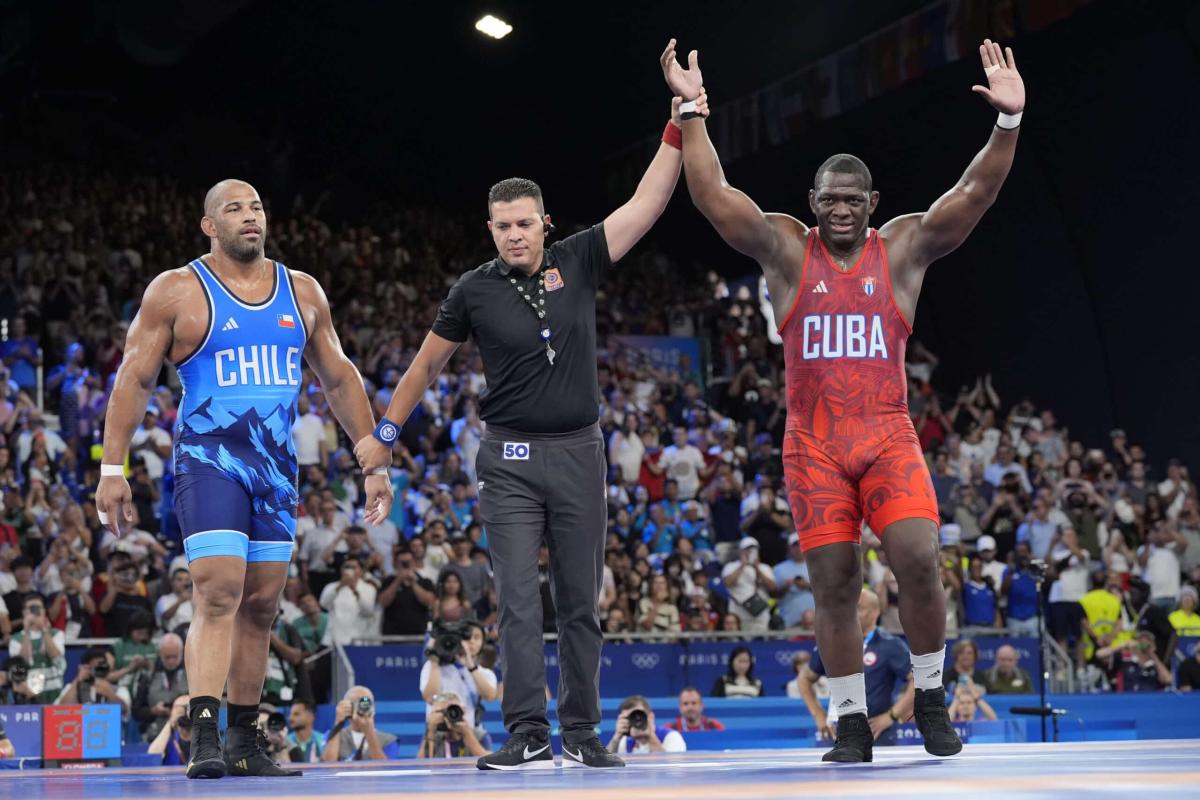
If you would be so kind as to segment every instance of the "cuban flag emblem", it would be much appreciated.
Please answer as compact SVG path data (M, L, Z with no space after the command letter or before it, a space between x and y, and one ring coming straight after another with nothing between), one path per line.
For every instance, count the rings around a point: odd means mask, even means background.
M874 277L863 277L862 282L863 290L867 296L871 296L875 292L876 280Z
M295 322L293 316L289 314L279 314L277 317L277 322L279 327L292 329L295 328Z

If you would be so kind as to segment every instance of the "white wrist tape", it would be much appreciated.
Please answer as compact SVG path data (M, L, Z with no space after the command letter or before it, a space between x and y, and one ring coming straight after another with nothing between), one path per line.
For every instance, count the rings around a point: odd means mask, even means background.
M124 477L125 471L124 465L118 464L101 464L101 477Z
M681 103L680 110L681 114L695 113L697 109L697 105L695 99Z
M99 520L102 525L108 525L109 523L108 516L106 512L97 510Z
M368 472L369 475L377 475L390 476L390 468L386 466L382 466L373 469Z
M1008 114L1000 112L996 123L997 127L1006 130L1011 130L1017 128L1021 123L1023 112L1018 112L1015 114Z

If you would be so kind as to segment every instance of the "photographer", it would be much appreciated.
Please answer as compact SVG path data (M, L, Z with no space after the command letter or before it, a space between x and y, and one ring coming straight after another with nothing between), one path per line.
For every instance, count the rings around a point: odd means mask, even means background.
M287 720L273 704L263 703L259 706L258 728L266 739L265 750L269 758L279 764L290 763L292 747L287 730Z
M431 713L427 716L426 729L417 757L424 758L480 757L490 754L489 750L480 743L474 727L467 721L461 698L453 693L438 694L433 698ZM553 767L553 761L546 763Z
M777 592L773 570L759 561L759 542L754 538L746 535L739 544L739 559L724 565L721 576L730 598L729 609L740 621L742 631L762 632L767 630L770 617L770 607L765 596Z
M335 724L328 734L328 740L322 753L322 760L328 762L358 760L382 760L396 757L395 736L386 732L376 730L374 721L375 713L373 692L366 687L356 686L348 690L343 700L337 704Z
M139 681L134 694L133 715L141 727L144 740L151 741L156 737L170 716L173 702L180 695L188 694L187 678L183 663L183 641L178 635L170 633L163 636L159 644L158 656L151 671Z
M29 664L19 656L7 658L0 672L0 705L29 705L38 704L37 693L33 691L28 682L29 674Z
M434 698L439 695L451 693L465 700L464 709L468 726L477 727L476 711L481 701L497 698L497 678L493 671L478 664L479 655L485 640L483 628L476 622L454 624L440 624L433 629L433 638L426 652L427 660L421 671L419 686L423 698L427 704L427 718L434 714ZM480 734L480 738L486 740L486 734Z
M53 703L62 690L66 666L64 633L50 626L46 611L46 606L40 595L32 594L25 597L22 608L23 629L13 635L9 643L9 657L20 657L29 667L26 682L39 703Z
M55 705L81 705L95 703L108 703L121 705L122 710L122 718L127 720L132 704L128 689L116 684L113 679L115 659L106 647L92 646L85 652L74 680L65 688L55 701Z
M341 565L339 581L328 583L323 589L320 598L320 606L329 612L328 630L333 644L348 644L354 639L375 634L375 606L377 591L374 585L363 578L363 562L356 556L348 556Z
M614 734L607 747L611 753L641 753L683 752L687 750L684 737L677 731L664 727L657 726L655 716L646 698L640 695L632 695L624 700L620 706Z
M189 761L192 724L188 712L189 695L184 694L176 698L172 704L169 717L147 750L147 754L163 756L162 766L182 766Z

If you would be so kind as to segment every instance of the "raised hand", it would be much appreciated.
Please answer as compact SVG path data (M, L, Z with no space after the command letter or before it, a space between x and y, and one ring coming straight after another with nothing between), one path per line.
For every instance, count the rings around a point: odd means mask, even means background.
M703 83L701 74L698 64L698 53L695 49L688 54L688 69L683 69L676 60L676 39L670 39L660 59L665 79L673 94L681 97L686 101L695 99L701 94Z
M988 81L988 86L974 85L971 90L981 95L997 110L1006 114L1014 114L1022 111L1025 103L1025 91L1023 81L1017 69L1011 48L1004 48L1003 53L999 44L986 38L980 48L981 61Z

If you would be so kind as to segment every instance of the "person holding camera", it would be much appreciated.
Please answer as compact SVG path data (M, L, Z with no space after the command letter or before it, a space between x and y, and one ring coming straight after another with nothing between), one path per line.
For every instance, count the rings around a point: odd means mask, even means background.
M29 665L21 656L7 658L4 664L0 669L0 705L31 705L38 704L37 693L28 685Z
M767 630L770 617L770 607L764 595L774 593L777 589L772 569L759 561L759 542L751 536L746 536L739 542L739 559L725 565L722 571L722 578L731 600L729 608L740 621L742 630L760 632Z
M375 707L373 693L366 686L354 686L336 706L335 724L328 734L328 739L322 754L322 760L326 762L361 760L383 760L395 756L396 737L389 733L377 730L375 726Z
M278 764L291 763L292 744L289 739L287 728L287 721L283 714L273 705L269 703L262 703L259 707L257 726L262 737L265 737L264 750L270 758Z
M364 578L363 562L356 556L348 556L342 564L340 572L340 579L325 586L320 596L320 606L330 613L328 631L333 644L349 643L354 639L375 634L375 606L377 594L375 585Z
M173 702L178 696L188 694L187 676L183 663L183 641L177 634L167 633L159 642L158 656L151 670L138 682L134 694L133 717L140 723L144 740L153 741L170 716Z
M434 714L434 698L451 692L466 701L464 708L468 724L473 728L477 727L476 710L482 701L497 698L497 679L494 671L480 665L478 661L485 639L483 628L479 623L473 621L457 624L438 624L433 630L432 642L426 653L427 659L420 674L419 689L427 704L427 719Z
M45 603L40 594L30 594L25 597L22 607L23 629L14 633L9 643L9 657L20 657L28 667L27 685L37 697L36 703L53 703L62 690L66 668L65 639L63 632L52 627L47 616Z
M54 700L55 705L80 705L105 703L121 705L123 719L128 717L132 704L129 691L116 683L114 667L115 660L108 648L101 646L92 646L85 652L75 677Z
M687 749L685 740L680 732L666 727L657 726L656 719L647 699L640 695L632 695L624 700L620 706L614 734L607 747L610 753L635 754L673 752L683 752Z
M1150 692L1161 691L1173 684L1172 673L1155 650L1155 636L1150 630L1139 630L1134 639L1128 639L1119 644L1110 645L1097 651L1097 660L1106 661L1110 664L1110 673L1115 676L1114 689L1119 692Z
M432 697L431 712L427 717L426 731L416 757L426 758L481 757L492 752L479 741L475 727L467 721L462 699L455 693L443 693Z
M190 756L192 722L188 714L189 695L185 694L176 698L171 705L169 717L147 749L147 754L163 756L162 766L181 766L187 763Z

